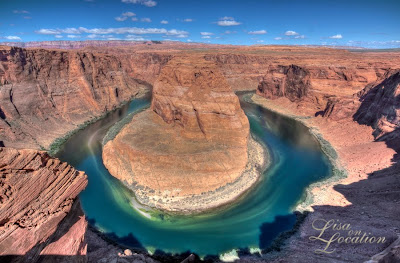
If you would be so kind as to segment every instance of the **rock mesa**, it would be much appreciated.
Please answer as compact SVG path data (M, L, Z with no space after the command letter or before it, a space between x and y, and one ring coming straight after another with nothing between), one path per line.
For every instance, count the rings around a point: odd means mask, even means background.
M105 145L103 152L104 163L112 175L121 180L134 190L139 201L161 209L186 212L203 210L226 202L229 195L238 196L253 183L257 176L253 176L249 185L232 186L229 194L224 193L227 185L236 183L248 169L255 169L253 160L252 168L249 168L248 145L259 150L260 145L249 139L249 122L240 106L238 98L233 92L223 76L214 63L201 60L186 60L182 58L174 58L164 67L154 85L151 109L136 115L131 122L123 128L116 138Z

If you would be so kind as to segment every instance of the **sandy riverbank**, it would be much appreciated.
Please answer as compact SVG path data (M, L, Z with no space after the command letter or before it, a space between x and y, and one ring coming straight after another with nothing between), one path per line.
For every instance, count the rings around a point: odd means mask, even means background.
M350 204L346 199L333 189L333 186L339 183L344 184L348 184L362 180L367 178L369 173L389 167L393 163L391 160L396 151L386 146L385 142L375 142L372 133L373 131L371 127L360 125L351 120L347 120L339 122L332 122L320 117L312 117L304 112L299 112L291 102L284 98L276 100L268 100L258 95L254 95L250 98L252 102L275 112L300 121L309 128L311 132L319 142L323 151L329 158L334 168L333 175L325 180L311 185L308 190L313 195L312 202L301 203L294 209L302 211L307 210L312 210L312 205L337 205L344 206ZM369 154L366 152L373 152Z
M394 241L399 233L399 214L396 209L398 206L399 200L398 177L399 166L393 162L396 152L383 141L374 141L371 127L360 125L350 119L334 122L321 117L315 117L305 110L299 110L296 105L284 98L269 100L254 94L250 99L256 104L281 114L298 120L305 124L321 143L322 148L327 154L335 168L334 175L326 180L311 185L308 189L308 197L295 207L293 211L311 211L295 235L288 239L281 253L272 253L267 256L271 262L279 262L283 259L287 262L301 262L312 259L327 262L361 262L382 251ZM337 220L337 222L350 224L352 228L367 232L371 235L385 237L387 241L385 244L339 244L335 243L330 247L337 252L330 254L316 254L314 250L323 248L326 244L310 240L309 237L320 233L313 228L312 224L316 219ZM325 234L328 239L336 232L329 229Z

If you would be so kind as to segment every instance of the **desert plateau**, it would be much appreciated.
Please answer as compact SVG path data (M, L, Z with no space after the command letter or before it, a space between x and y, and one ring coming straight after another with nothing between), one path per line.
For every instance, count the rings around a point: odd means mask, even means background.
M276 3L272 1L248 3L233 1L225 13L243 10L239 20L220 12L223 2L170 1L136 0L108 1L86 0L79 3L63 1L50 4L48 10L36 9L43 4L20 1L4 4L4 20L0 24L0 262L94 262L98 263L161 262L331 262L400 263L400 34L395 10L400 11L400 5L389 0L384 6L375 1L363 3L367 13L374 9L377 15L376 26L386 33L379 34L356 6L358 1L349 1L349 10L339 7L323 17L318 12L326 12L326 3ZM76 22L86 22L87 26L76 27L62 15L52 26L50 10L76 8ZM338 21L334 26L337 33L340 23L334 15L341 15L348 25L343 34L317 34L326 21ZM264 30L262 9L282 10L266 18L270 29ZM360 28L367 32L357 41L344 38ZM273 21L281 14L295 31ZM176 16L180 7L192 19ZM213 22L206 17L218 14ZM294 10L304 10L301 16Z

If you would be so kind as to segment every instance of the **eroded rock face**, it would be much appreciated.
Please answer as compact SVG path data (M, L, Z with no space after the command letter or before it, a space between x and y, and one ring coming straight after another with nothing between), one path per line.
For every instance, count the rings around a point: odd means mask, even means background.
M288 66L280 66L275 70L271 70L270 74L264 77L263 81L260 82L257 89L257 94L270 99L274 99L280 97L286 97L293 101L299 100L308 95L310 87L310 73L305 69L301 67L294 65Z
M263 163L262 157L256 156L249 167L248 158L248 144L253 151L263 151L261 147L253 141L249 141L249 124L247 118L241 108L237 97L232 91L215 64L200 60L188 60L175 58L164 67L154 86L152 103L150 109L136 115L129 124L124 127L114 140L108 142L103 149L103 159L105 165L112 175L126 183L135 193L140 202L159 208L173 211L190 212L204 210L224 203L239 195L254 183L257 179L255 162L261 167ZM242 176L246 169L246 176L250 175L246 183L235 184ZM233 185L227 194L226 187L229 183Z
M359 97L353 96L355 97L349 97L341 98L333 97L329 98L325 108L322 114L323 117L328 118L335 121L352 118L352 117L356 111L357 111L361 104L358 98Z
M48 42L4 43L8 45L18 45L28 48L0 47L0 140L6 147L39 149L48 147L56 138L62 137L86 122L100 116L111 109L141 93L142 88L154 83L160 73L160 69L173 57L182 54L192 61L203 59L215 63L222 73L233 90L256 90L262 78L278 78L277 83L270 82L278 85L278 92L267 92L268 96L278 96L283 88L282 72L291 65L295 65L309 72L310 86L307 97L301 92L290 92L288 96L300 104L299 108L307 109L311 112L324 111L328 98L334 96L338 98L349 97L363 89L367 85L380 79L389 68L398 68L399 55L394 52L352 52L328 48L270 46L258 47L238 47L189 43L165 42L160 43L147 42L105 41L84 41L80 42L62 41ZM76 49L74 50L54 50L53 48ZM296 75L297 70L290 70ZM195 47L197 52L191 52Z
M15 255L14 262L24 261L29 258L29 262L36 262L39 258L45 262L51 262L44 255L59 255L64 256L73 262L85 262L86 246L84 236L87 224L84 216L76 199L78 195L87 185L87 177L83 172L79 172L69 165L58 160L50 157L46 153L33 150L18 150L10 148L0 148L0 256Z
M400 127L400 70L392 70L387 73L383 81L377 85L365 91L365 95L361 96L361 105L354 116L355 120L362 124L366 124L371 126L375 129L374 136L377 137L393 132Z
M322 116L330 119L336 121L347 119L353 119L361 124L365 124L371 126L375 129L374 134L375 138L397 131L400 125L400 106L399 102L400 86L400 70L388 70L386 74L379 78L380 80L369 84L362 90L350 96L340 97L333 97L329 98L325 109L322 114Z
M249 132L249 125L246 117L240 107L239 101L237 97L233 92L218 68L212 63L206 61L194 63L189 60L181 59L176 59L164 67L158 79L154 85L151 109L155 112L167 123L181 126L183 135L189 138L200 138L204 137L208 140L221 140L240 146L246 145Z
M145 85L134 78L124 70L120 59L114 56L82 51L76 51L33 49L27 49L11 47L2 47L0 51L0 137L7 147L22 148L48 148L55 138L61 137L85 122L101 115L139 94L145 89Z

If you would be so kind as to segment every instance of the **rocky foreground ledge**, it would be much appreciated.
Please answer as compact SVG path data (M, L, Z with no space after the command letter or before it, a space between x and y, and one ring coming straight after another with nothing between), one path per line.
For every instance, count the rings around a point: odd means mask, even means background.
M48 153L32 150L18 150L10 148L0 148L0 262L86 262L86 251L87 247L84 237L87 224L79 203L76 199L78 195L87 185L87 176L82 172L77 171L71 166L57 159L49 157Z
M264 148L251 138L249 131L249 122L240 106L238 97L234 93L214 63L202 59L190 60L178 57L173 59L163 68L159 77L154 86L151 108L135 116L129 124L124 127L118 135L104 146L103 153L104 164L113 176L121 180L134 191L139 202L163 210L187 213L198 212L227 203L242 194L256 182L264 164Z

